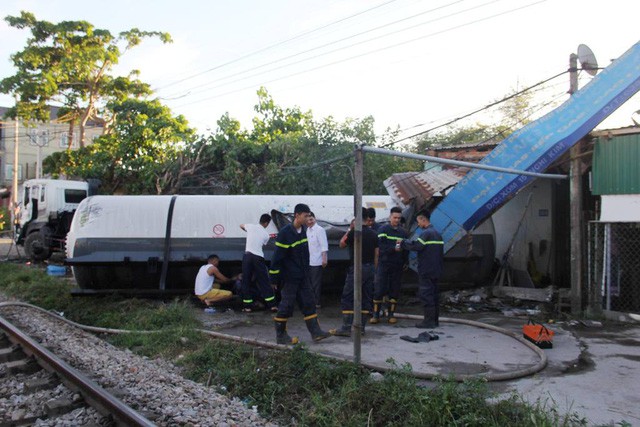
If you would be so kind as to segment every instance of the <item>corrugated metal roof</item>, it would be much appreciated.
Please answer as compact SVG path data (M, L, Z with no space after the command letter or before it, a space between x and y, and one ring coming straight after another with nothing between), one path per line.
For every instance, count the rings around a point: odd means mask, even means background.
M640 194L640 169L638 165L640 161L640 134L615 136L611 138L600 138L596 141L593 162L593 169L592 192L598 195L606 194L610 195L617 194Z
M389 194L396 202L407 206L414 198L417 202L417 206L422 207L432 198L434 194L441 193L442 195L461 180L469 170L468 168L452 168L441 170L430 170L419 172L400 173L394 174L383 182Z

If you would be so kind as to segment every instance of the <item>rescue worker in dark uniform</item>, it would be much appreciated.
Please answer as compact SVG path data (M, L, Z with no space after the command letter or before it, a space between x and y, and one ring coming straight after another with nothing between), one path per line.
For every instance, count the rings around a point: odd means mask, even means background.
M311 209L305 204L297 204L294 209L294 219L292 223L285 226L278 233L275 244L276 248L273 255L269 272L273 284L282 286L280 304L275 318L276 340L278 344L296 344L298 341L297 337L291 338L286 331L287 320L293 315L294 306L297 301L309 331L314 341L319 341L331 335L320 328L315 307L315 299L308 280L309 268L309 253L305 225Z
M401 247L401 242L408 238L408 234L400 224L402 216L402 210L398 207L394 207L390 210L389 223L384 225L379 229L377 234L379 242L380 258L378 267L376 273L375 287L373 299L373 315L370 320L370 323L375 324L379 322L380 313L385 296L388 298L388 322L392 324L396 323L397 319L394 315L401 288L401 280L403 272L403 268L407 260L406 253Z
M416 251L418 258L418 271L419 283L418 296L423 306L424 312L424 316L423 320L414 326L425 329L439 326L439 306L438 283L443 271L443 254L444 243L441 235L430 222L430 213L427 211L422 211L417 214L417 222L422 231L417 240L413 241L404 240L402 243L403 248L409 250Z
M369 226L362 226L362 271L361 300L362 331L364 334L364 328L366 323L366 319L372 311L373 305L373 296L375 272L378 261L378 241L376 233ZM355 220L353 220L348 231L342 238L339 243L340 248L349 247L351 264L349 268L345 282L341 299L341 307L343 318L343 325L338 329L332 329L330 333L340 336L350 336L354 317L354 270L355 266L354 261L354 232ZM363 208L363 221L366 217L366 212Z
M366 209L366 217L365 221L366 225L372 229L373 231L378 232L378 231L381 226L381 225L376 222L376 213L375 208L371 207Z

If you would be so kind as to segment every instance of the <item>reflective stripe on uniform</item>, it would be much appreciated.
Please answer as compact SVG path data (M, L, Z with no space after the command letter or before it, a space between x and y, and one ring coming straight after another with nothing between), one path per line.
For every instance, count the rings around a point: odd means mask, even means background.
M286 249L291 248L292 248L301 244L309 242L308 241L308 239L304 238L306 239L302 239L290 244L286 244L279 242L276 241L276 246L281 247Z
M404 239L400 237L387 235L386 233L382 233L378 235L378 238L386 238L390 240L399 241L397 240L402 240Z
M442 241L425 241L419 238L417 239L421 244L426 245L432 244L435 245L437 244L444 245L444 242Z
M269 274L276 275L274 274L279 274L280 272L280 270L269 270Z

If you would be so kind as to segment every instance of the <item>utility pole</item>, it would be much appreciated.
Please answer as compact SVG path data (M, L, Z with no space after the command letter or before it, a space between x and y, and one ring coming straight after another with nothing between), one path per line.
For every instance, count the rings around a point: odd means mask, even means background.
M361 359L362 297L362 205L363 183L364 159L364 153L361 145L357 145L355 149L355 180L354 203L355 216L354 239L354 304L353 308L354 312L353 328L354 358L354 363L359 364Z
M18 181L19 159L19 139L18 135L19 131L19 118L17 115L14 119L14 153L12 183L12 211L11 209L12 229L16 230L14 226L16 222L15 214L16 214L18 203ZM16 105L18 103L16 98Z
M583 256L582 249L583 245L582 224L582 160L580 155L582 147L582 141L579 141L570 148L570 243L571 297L571 313L576 314L580 313L582 309L582 282ZM570 86L569 93L572 96L578 89L578 55L571 53L569 63Z

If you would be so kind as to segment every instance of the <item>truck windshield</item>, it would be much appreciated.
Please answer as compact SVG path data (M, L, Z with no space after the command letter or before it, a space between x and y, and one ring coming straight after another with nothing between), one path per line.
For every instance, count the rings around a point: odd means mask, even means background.
M65 203L80 203L83 199L87 197L87 193L86 190L70 189L65 189L64 191Z

